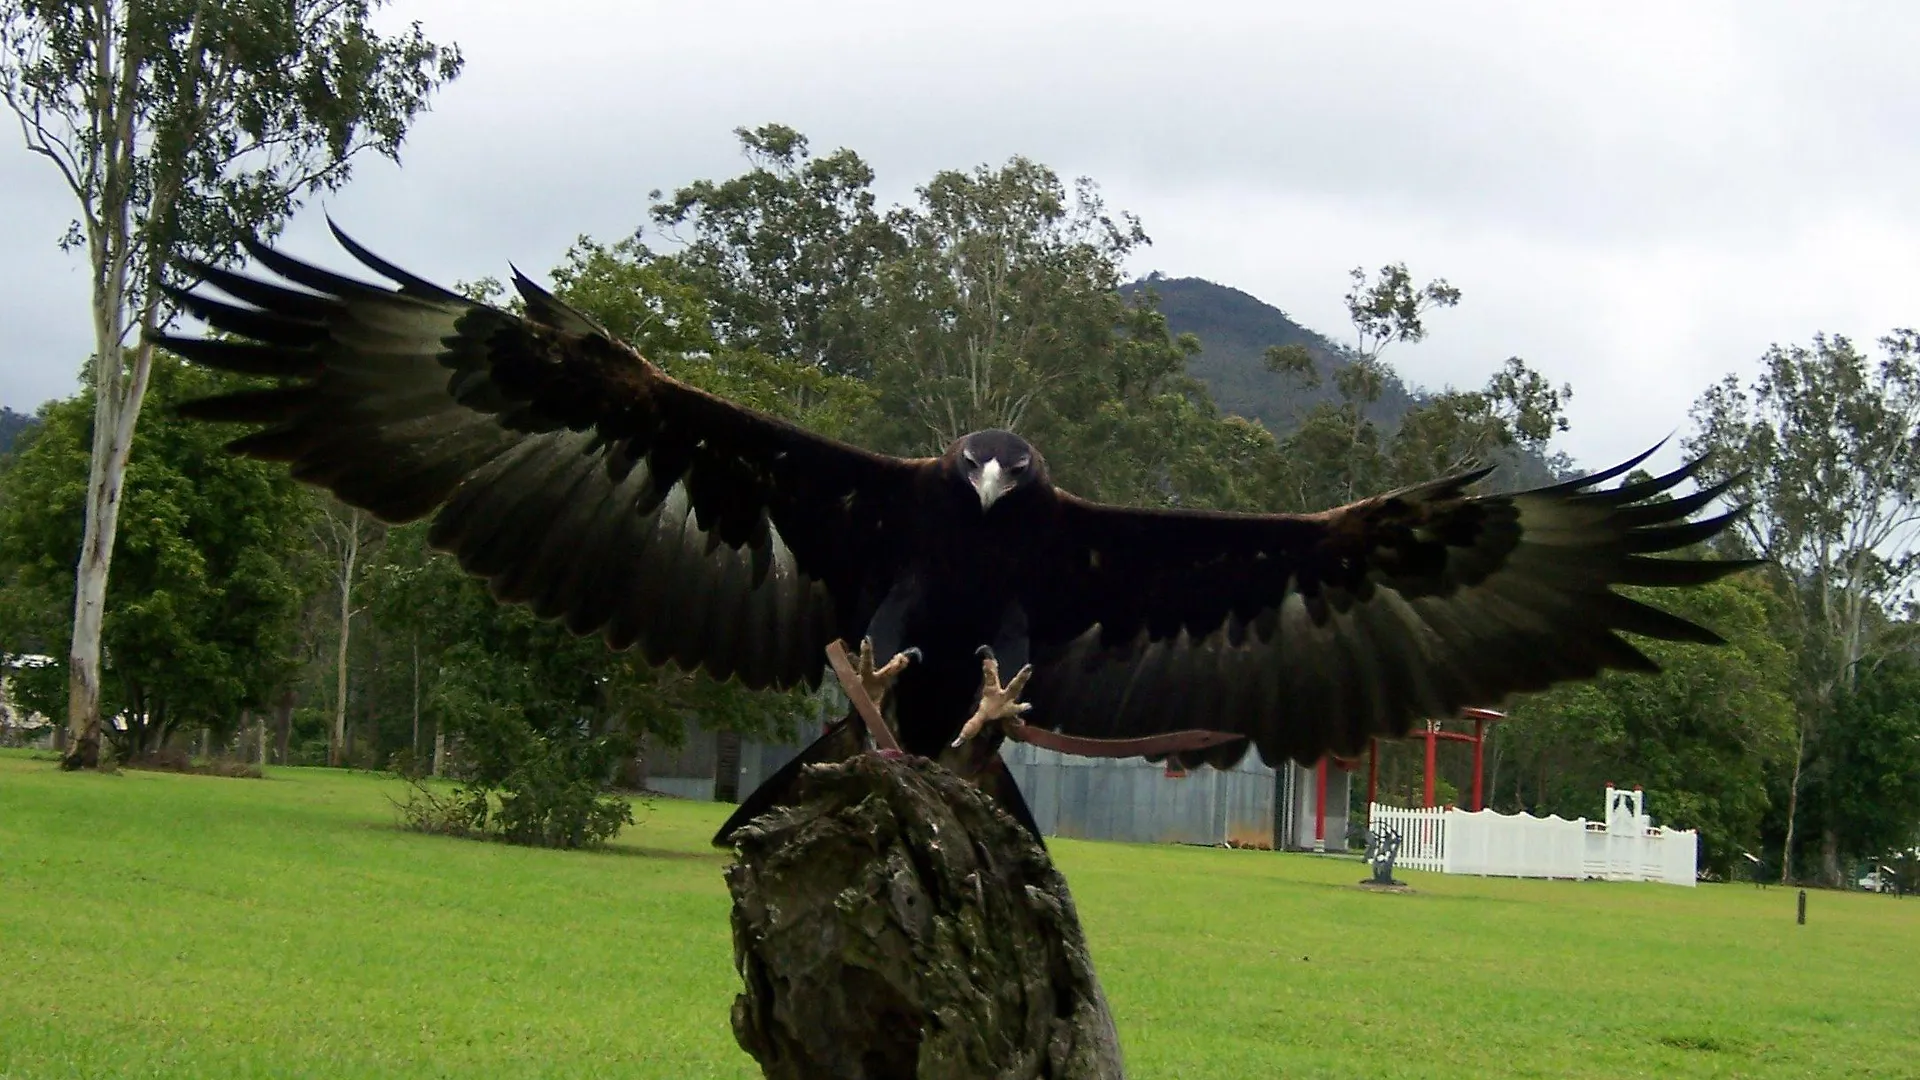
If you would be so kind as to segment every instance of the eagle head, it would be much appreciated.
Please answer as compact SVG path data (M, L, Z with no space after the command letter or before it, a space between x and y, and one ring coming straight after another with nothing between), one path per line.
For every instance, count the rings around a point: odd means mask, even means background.
M986 430L967 435L951 444L946 455L948 467L957 475L964 478L977 495L983 512L1016 490L1046 486L1048 481L1044 459L1032 446L1019 436L1005 430Z

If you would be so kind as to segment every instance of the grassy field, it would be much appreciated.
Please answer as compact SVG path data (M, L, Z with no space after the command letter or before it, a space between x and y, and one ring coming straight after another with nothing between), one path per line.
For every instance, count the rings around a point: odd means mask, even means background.
M389 778L314 770L274 770L264 782L165 775L59 776L48 763L0 751L0 1077L756 1077L726 1024L734 987L721 856L704 845L724 808L662 800L607 853L557 853L407 834L394 827ZM1792 890L1500 881L1408 873L1414 894L1376 896L1356 889L1357 861L1266 853L1056 842L1056 858L1073 885L1134 1077L1912 1077L1920 1070L1920 901L1814 893L1807 927L1794 926Z

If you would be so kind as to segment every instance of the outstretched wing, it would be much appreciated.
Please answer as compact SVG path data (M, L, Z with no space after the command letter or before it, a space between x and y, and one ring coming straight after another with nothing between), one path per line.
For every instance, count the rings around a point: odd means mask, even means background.
M1699 460L1664 477L1611 489L1595 487L1645 460L1644 454L1611 470L1556 486L1510 495L1468 495L1464 489L1487 470L1429 483L1315 515L1258 515L1121 509L1062 495L1051 573L1028 600L1033 620L1035 673L1028 687L1032 722L1086 737L1130 737L1193 728L1245 734L1270 763L1358 753L1372 736L1401 737L1413 722L1611 669L1658 670L1622 633L1668 640L1721 643L1710 630L1616 592L1616 586L1678 587L1703 584L1755 564L1751 562L1655 557L1711 538L1734 514L1689 521L1723 489L1707 488L1681 498L1658 498L1698 471ZM1246 748L1238 743L1182 758L1230 765Z
M253 257L298 289L202 265L192 267L203 281L242 303L177 292L183 307L234 339L159 338L158 345L211 368L282 378L281 386L192 402L182 412L197 418L267 425L229 445L238 454L291 463L294 475L392 523L433 516L429 541L488 582L494 594L622 648L637 644L648 658L761 687L818 683L826 643L858 631L865 572L888 545L886 508L910 486L915 463L860 451L676 382L588 319L516 274L527 315L518 317L430 285L374 257L336 230L343 247L398 289L356 282L252 244Z

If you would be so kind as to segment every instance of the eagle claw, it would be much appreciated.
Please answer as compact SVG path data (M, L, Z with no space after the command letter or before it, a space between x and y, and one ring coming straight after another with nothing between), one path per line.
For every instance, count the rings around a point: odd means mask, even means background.
M982 646L975 654L983 657L983 675L980 703L974 714L967 720L951 746L957 748L976 736L990 723L998 722L1006 726L1019 726L1025 724L1022 715L1031 709L1031 704L1018 701L1019 694L1032 676L1032 665L1024 665L1008 684L1000 684L998 663L990 647Z
M883 707L885 697L891 687L910 661L919 663L924 657L918 648L908 648L894 655L883 665L876 668L874 646L870 636L862 639L859 653L854 662L855 673L864 689L877 707Z

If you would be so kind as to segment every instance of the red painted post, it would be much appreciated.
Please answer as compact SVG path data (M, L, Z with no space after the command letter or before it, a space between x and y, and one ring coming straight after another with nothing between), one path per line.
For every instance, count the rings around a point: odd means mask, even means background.
M1328 773L1327 760L1324 756L1317 765L1316 789L1315 851L1323 851L1325 847L1325 834L1327 791L1327 779Z
M1378 740L1373 738L1370 742L1369 755L1369 771L1367 791L1367 801L1370 808L1376 802L1378 763Z
M1485 726L1486 721L1476 716L1475 727L1472 788L1472 811L1477 812L1483 809L1482 800L1483 757Z
M1437 732L1437 721L1429 720L1426 734L1424 792L1424 808L1431 808L1435 807L1435 780Z

